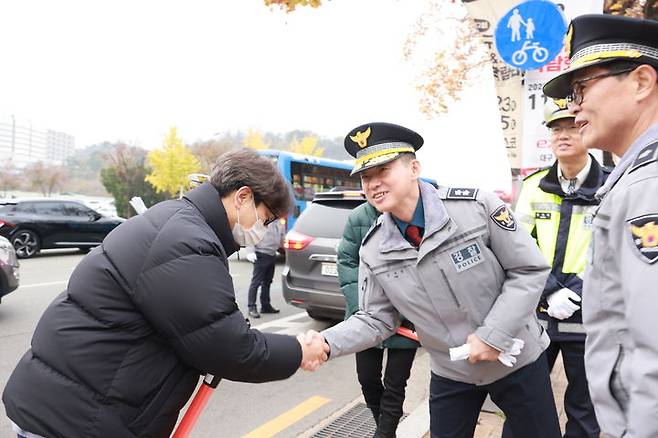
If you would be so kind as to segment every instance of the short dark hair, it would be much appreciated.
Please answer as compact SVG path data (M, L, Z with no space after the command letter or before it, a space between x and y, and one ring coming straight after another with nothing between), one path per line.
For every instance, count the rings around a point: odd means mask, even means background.
M398 158L399 160L405 162L405 163L409 163L415 159L417 159L416 154L411 152L403 152Z
M649 63L642 63L630 60L620 60L611 62L606 65L602 65L602 67L605 67L608 71L613 72L618 72L626 70L630 70L638 67L642 65L648 65L658 72L657 66ZM627 75L631 71L627 71L623 76Z
M222 198L244 186L250 187L254 194L254 199L256 203L264 202L273 214L283 218L289 213L292 203L291 191L288 184L271 159L260 155L252 149L242 148L226 152L218 158L211 173L210 182L217 190Z

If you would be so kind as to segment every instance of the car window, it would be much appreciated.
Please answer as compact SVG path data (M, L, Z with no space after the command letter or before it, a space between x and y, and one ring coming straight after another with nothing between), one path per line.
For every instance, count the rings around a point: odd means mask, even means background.
M16 205L14 204L8 204L6 205L0 205L0 214L13 212L16 208Z
M80 204L72 202L67 202L62 204L64 213L67 216L86 217L90 217L92 214L92 210Z
M36 213L35 203L31 202L22 202L17 205L15 211L23 213Z
M38 215L53 216L63 215L63 209L61 203L55 202L38 202L34 203L34 207Z
M354 201L333 201L329 202L314 202L306 208L295 224L294 229L300 233L315 237L338 238L342 238L347 219L352 210L358 206L362 202Z

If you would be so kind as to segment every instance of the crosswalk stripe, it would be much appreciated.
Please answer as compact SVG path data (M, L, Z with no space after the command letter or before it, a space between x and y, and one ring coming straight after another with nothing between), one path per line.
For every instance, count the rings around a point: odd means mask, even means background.
M21 285L20 284L19 289L35 287L49 286L54 285L63 284L67 284L69 280L65 280L61 281L47 282L33 284Z
M329 402L331 401L326 398L318 396L313 396L284 413L266 423L242 437L243 438L269 438L284 430Z
M306 317L308 313L304 312L300 312L295 314L285 317L270 321L261 324L253 327L252 328L262 331L266 328L273 327L278 327L282 325L282 323L286 323L293 320L297 319L303 316Z

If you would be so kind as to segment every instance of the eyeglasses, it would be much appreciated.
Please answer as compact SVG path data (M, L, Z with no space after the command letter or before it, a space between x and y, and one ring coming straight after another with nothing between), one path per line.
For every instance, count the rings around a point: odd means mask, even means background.
M268 225L278 220L279 219L278 216L274 215L274 210L263 200L262 201L262 198L260 202L264 204L270 213L271 213L275 216L264 221L264 226L270 226Z
M636 66L617 71L612 71L599 74L584 78L573 82L572 87L572 93L566 96L567 105L569 106L580 105L583 101L584 95L585 83L597 79L601 79L621 75L635 70L638 67Z
M565 126L561 126L557 125L559 126L553 126L549 128L550 133L555 136L555 135L559 135L562 132L566 133L571 135L577 133L579 129L579 127L575 125Z

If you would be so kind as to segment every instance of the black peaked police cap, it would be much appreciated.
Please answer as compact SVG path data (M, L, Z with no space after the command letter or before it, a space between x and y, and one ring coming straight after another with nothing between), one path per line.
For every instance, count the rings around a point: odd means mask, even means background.
M571 62L569 68L546 83L543 89L545 95L554 98L563 98L571 93L571 80L573 72L591 66L623 60L652 65L658 69L658 21L603 14L590 14L576 17L571 22L565 38L565 47Z
M415 153L423 144L424 140L420 135L412 130L396 124L380 122L376 122L361 125L351 130L345 138L344 145L347 152L357 160L351 174L353 175L369 168L381 165L394 160L404 153Z

